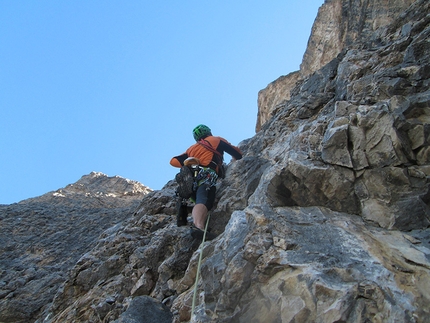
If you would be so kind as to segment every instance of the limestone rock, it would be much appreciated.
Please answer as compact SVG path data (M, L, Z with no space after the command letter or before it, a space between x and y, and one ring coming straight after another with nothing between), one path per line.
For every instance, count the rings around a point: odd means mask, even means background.
M134 298L125 312L121 314L118 320L112 321L115 323L172 323L172 316L168 308L164 304L156 302L153 298L146 296L140 296Z
M342 166L344 167L353 168L353 166L349 151L349 139L348 132L349 128L348 124L343 124L339 126L330 126L325 133L322 143L322 158L325 163Z
M284 76L282 76L268 85L265 89L259 91L258 96L258 107L259 107L256 126L256 132L260 131L262 125L268 120L276 113L276 109L284 104L288 100L290 99L290 93L291 89L295 86L298 81L300 77L300 72L294 72Z
M368 44L363 40L345 50L320 70L303 79L291 93L291 98L251 141L252 151L260 150L276 163L272 169L267 171L260 184L267 188L269 198L275 205L294 206L320 205L338 211L359 214L383 227L409 230L430 225L428 198L429 186L427 174L415 178L408 170L412 165L427 166L430 153L427 133L429 106L428 93L429 73L422 73L430 61L429 51L414 50L419 44L420 48L427 48L428 42L422 43L429 31L428 4L417 1L411 8L396 19L391 19L392 23L376 29ZM384 41L375 44L372 39L384 35ZM415 27L404 29L405 18L411 19L406 25Z
M56 244L63 253L47 253L48 245L28 223L24 231L8 231L8 236L17 236L18 244L1 236L4 256L19 259L0 276L1 320L22 322L34 320L38 323L83 322L141 322L144 317L141 300L156 306L150 313L159 313L175 323L186 322L404 322L425 323L430 318L430 285L430 144L428 130L430 122L429 67L430 1L420 0L415 2L374 0L359 4L348 0L332 0L325 3L319 13L311 44L327 45L325 52L291 90L287 79L280 78L262 97L267 107L263 115L266 120L256 135L239 143L245 158L228 164L227 177L218 183L215 207L211 213L209 227L218 237L206 243L191 239L188 226L176 227L176 182L170 181L160 190L138 197L139 203L122 204L134 194L119 194L104 190L87 191L78 185L56 193L65 195L44 197L47 204L22 204L2 207L1 229L37 213L39 221L34 226L46 226L45 207L60 206L59 202L78 195L81 209L69 209L77 203L71 201L58 214L81 221L89 232L69 233L71 237L88 238L86 247L78 250L69 261L64 259L70 252L70 242ZM113 210L119 204L125 219L106 227L97 240L93 226L101 227L91 214L103 206L104 199ZM52 302L49 297L24 307L24 300L35 295L49 279L54 279L50 296L62 282ZM19 309L13 318L10 304ZM17 253L12 253L16 246L26 246ZM192 313L194 289L196 305ZM89 192L88 200L81 199Z
M360 322L370 319L383 322L394 321L407 322L416 320L424 322L428 314L424 299L428 299L428 292L421 298L415 299L419 304L413 305L414 294L424 292L418 285L426 282L429 263L425 256L429 254L428 243L420 250L401 234L380 229L368 228L360 218L319 208L282 208L274 208L270 211L263 209L248 209L234 212L222 239L212 243L202 266L202 275L199 291L203 296L200 300L197 321L258 322L333 322L337 321ZM254 218L256 215L267 218L266 225L257 224ZM260 252L255 253L255 241L263 239L268 243L259 245ZM288 245L275 243L280 239L288 239ZM172 308L181 308L180 297ZM415 277L421 277L420 282L414 281ZM238 250L234 254L229 250ZM395 296L389 299L386 295Z
M0 207L1 232L0 239L0 322L25 322L34 321L42 309L52 301L59 287L65 280L67 271L83 254L91 249L103 231L121 223L138 205L143 196L151 191L147 186L118 176L111 177L95 171L73 184L49 193L14 204Z
M379 43L384 36L377 33L382 28L391 24L396 23L395 18L405 11L415 0L400 0L382 1L378 0L368 1L359 4L351 0L326 0L319 10L312 29L299 71L294 72L275 81L259 92L258 99L258 116L255 130L259 131L264 124L274 113L279 106L289 99L295 85L310 75L318 71L338 56L345 49L356 43L372 42ZM402 32L407 32L411 29L411 25L406 24ZM354 72L355 65L348 65L348 72ZM367 86L365 81L361 86ZM365 63L364 59L361 63Z
M348 47L357 42L373 41L375 37L375 31L394 22L396 17L405 11L415 0L409 0L405 1L401 0L382 1L378 0L363 2L358 5L352 0L326 0L319 10L312 29L308 44L300 69L301 73L306 76L318 70L329 62L341 52L344 48Z

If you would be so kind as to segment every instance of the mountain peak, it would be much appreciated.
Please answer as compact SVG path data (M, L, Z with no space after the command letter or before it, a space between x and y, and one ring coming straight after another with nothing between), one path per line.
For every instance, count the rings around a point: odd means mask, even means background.
M109 176L101 172L92 171L91 173L84 175L76 182L46 193L43 195L23 200L16 204L23 204L44 203L60 205L71 205L73 204L82 206L85 205L88 207L97 205L105 207L120 207L120 205L127 205L130 203L139 202L147 194L152 192L152 189L137 181L128 179L117 175L113 176Z
M109 176L101 172L92 171L90 174L82 176L77 182L68 185L53 192L47 193L48 194L55 197L63 197L83 194L87 196L98 197L120 197L144 195L152 191L153 190L137 181L131 180L117 175L113 176Z

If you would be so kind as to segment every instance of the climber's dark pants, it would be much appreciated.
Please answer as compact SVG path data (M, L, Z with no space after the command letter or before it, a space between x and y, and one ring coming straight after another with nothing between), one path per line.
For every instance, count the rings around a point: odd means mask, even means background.
M207 184L203 184L198 187L196 192L195 195L195 199L194 199L196 204L203 204L207 207L208 211L212 209L215 199L216 192L216 188L217 187L213 186L208 189L207 190L208 186Z

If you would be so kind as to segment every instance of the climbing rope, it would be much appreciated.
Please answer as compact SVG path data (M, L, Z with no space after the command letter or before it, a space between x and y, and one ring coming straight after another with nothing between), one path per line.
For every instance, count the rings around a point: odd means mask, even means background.
M203 251L203 247L205 240L207 230L209 221L210 219L210 213L209 211L208 215L203 236L202 241L199 248L200 248L200 252L199 259L198 263L196 276L194 290L192 302L191 318L192 320L193 313L194 315L196 296L197 294L197 286L199 278L200 269L201 265Z

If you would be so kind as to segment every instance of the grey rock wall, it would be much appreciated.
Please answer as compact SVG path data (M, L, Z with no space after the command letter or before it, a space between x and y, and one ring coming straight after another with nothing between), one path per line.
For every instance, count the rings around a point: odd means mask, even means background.
M258 93L258 116L255 130L259 132L262 126L276 111L278 106L290 98L290 94L296 83L322 68L338 56L344 49L361 42L372 42L377 43L381 41L380 35L374 32L382 27L392 24L394 20L412 4L414 0L369 1L343 0L326 0L319 10L312 29L299 71L280 77Z
M368 0L364 2L326 1L325 8L336 5L339 11L320 11L318 21L350 21L336 14L349 6L364 25L348 22L347 43L330 59L301 79L290 90L287 80L274 84L266 101L276 106L255 136L239 143L245 158L229 165L226 179L219 182L215 208L211 213L209 227L219 237L200 246L200 242L191 238L188 227L176 227L175 181L171 181L161 190L139 197L140 204L130 205L124 221L102 231L91 250L87 250L75 261L68 274L59 277L59 282L65 277L52 302L44 303L33 317L38 323L83 322L142 322L148 308L175 323L186 322L428 322L430 317L429 147L429 65L430 2L422 0L414 2L410 8L404 7L405 2ZM9 299L22 297L23 289L0 300L3 307ZM197 291L195 312L191 311L195 287ZM281 92L289 96L275 104ZM199 280L197 274L200 255L202 260ZM32 286L29 279L16 284ZM147 300L149 304L146 309L141 307ZM334 35L328 30L327 40Z
M49 193L14 204L0 206L0 322L34 322L44 307L51 303L61 284L65 281L68 271L84 253L94 247L99 236L103 231L121 222L132 215L132 210L136 208L144 195L152 191L140 183L119 177L111 177L95 172L83 177L75 183Z
M417 1L411 8L375 31L369 42L352 43L327 64L299 82L290 92L290 98L279 104L257 134L239 144L246 157L229 165L227 178L219 183L216 207L211 214L210 228L219 236L199 249L199 243L191 239L187 228L175 226L175 182L169 182L162 190L146 196L132 219L117 231L105 233L96 248L79 261L48 311L49 322L108 322L118 318L138 296L147 295L170 307L174 322L425 322L429 319L430 246L427 148L429 144L427 133L429 61L428 34L430 29L429 2ZM196 309L191 313L194 287L198 289ZM200 252L202 256L200 279L196 281Z

